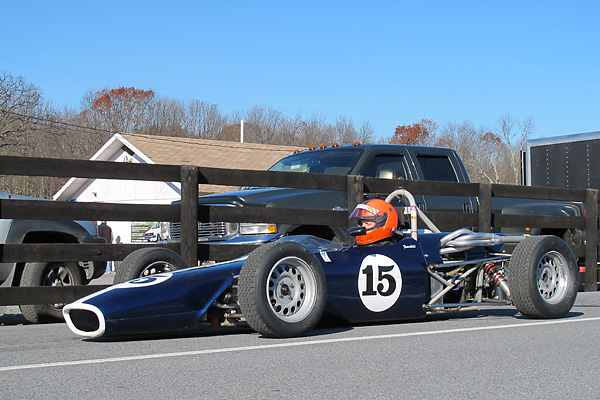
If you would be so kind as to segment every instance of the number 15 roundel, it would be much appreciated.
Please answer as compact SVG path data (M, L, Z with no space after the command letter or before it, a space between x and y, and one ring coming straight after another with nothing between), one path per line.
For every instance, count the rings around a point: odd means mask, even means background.
M358 287L360 298L367 309L374 312L381 312L386 310L393 306L399 298L402 287L402 279L400 270L395 261L385 255L377 254L373 254L364 258L361 265L358 278Z

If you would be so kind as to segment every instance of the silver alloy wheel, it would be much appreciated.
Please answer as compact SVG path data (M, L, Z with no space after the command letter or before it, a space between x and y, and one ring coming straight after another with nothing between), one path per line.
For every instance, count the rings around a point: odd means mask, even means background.
M512 302L522 315L528 318L561 318L569 313L577 297L579 276L576 258L571 249L565 241L555 236L550 235L534 236L526 238L516 246L511 257L508 279Z
M286 322L292 323L301 321L313 310L316 299L316 276L312 268L303 260L297 257L291 256L280 260L274 265L269 274L266 289L266 293L274 313L278 318Z
M70 271L65 265L57 263L51 266L53 267L49 269L44 277L44 282L43 280L42 286L70 286L75 284L74 279ZM66 303L59 303L55 304L49 304L49 307L56 309L62 309Z
M141 278L147 276L165 272L169 272L177 270L175 266L165 261L157 261L150 264L142 270L139 277Z
M568 267L567 262L563 256L557 251L551 251L544 254L539 261L537 268L537 286L540 294L547 303L554 304L559 303L564 297L567 291L568 285Z

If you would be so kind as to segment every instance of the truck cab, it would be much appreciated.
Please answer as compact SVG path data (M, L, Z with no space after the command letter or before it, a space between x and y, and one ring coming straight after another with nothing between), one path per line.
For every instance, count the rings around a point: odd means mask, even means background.
M376 144L365 144L361 145L335 146L301 151L284 158L271 167L269 171L282 171L302 173L344 175L359 175L378 178L414 180L426 180L452 182L469 182L468 175L457 153L451 149L434 147ZM257 206L302 209L347 210L347 193L338 191L306 189L274 188L249 188L235 192L199 197L199 205L226 206ZM309 234L326 239L346 243L349 239L346 227L313 226L307 225L236 223L210 222L199 224L199 241L215 242L236 241L252 242L276 233L299 234ZM423 210L473 212L477 209L476 197L434 196L416 196L417 205ZM178 239L179 224L175 223L170 226L171 238Z

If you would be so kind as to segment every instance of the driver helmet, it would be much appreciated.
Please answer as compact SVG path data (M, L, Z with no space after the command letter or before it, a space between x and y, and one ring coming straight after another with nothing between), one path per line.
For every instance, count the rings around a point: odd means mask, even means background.
M394 232L398 224L398 216L394 207L389 203L381 199L372 199L356 206L350 217L351 220L356 220L359 226L364 226L367 234L356 237L356 243L360 245L370 244L393 236Z

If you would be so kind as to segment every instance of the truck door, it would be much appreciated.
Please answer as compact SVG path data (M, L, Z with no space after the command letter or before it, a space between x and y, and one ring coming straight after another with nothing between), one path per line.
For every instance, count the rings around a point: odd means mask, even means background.
M447 154L431 153L426 150L422 150L415 153L416 162L415 163L416 168L419 173L419 179L432 181L453 182L469 182L468 176L462 163L454 151ZM475 209L476 199L468 196L431 196L427 195L425 199L427 210L432 211L453 211L474 212Z
M366 162L365 166L362 170L362 175L367 177L386 178L403 179L410 180L417 179L411 171L408 165L406 155L390 153L376 153ZM422 210L426 210L424 195L415 195L415 200L417 204ZM393 206L398 206L401 204L392 202ZM393 201L398 202L398 198ZM388 194L384 194L384 198Z

